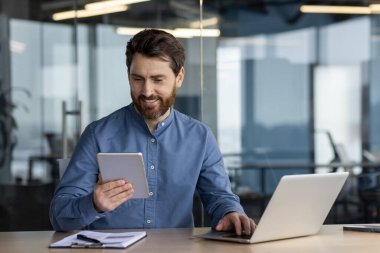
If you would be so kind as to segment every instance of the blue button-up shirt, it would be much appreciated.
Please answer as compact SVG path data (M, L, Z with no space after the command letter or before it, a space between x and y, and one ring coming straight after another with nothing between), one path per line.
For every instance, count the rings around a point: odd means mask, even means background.
M235 211L244 213L237 196L231 192L230 184L217 143L210 129L202 123L183 114L173 109L165 120L159 123L155 131L150 132L144 120L136 111L132 104L118 110L106 117L90 124L83 133L75 150L65 173L58 184L50 209L50 219L55 230L134 228L186 227L194 227L192 209L194 192L198 190L205 208L212 220L212 226L216 226L217 222L228 212ZM147 179L151 196L146 199L130 199L112 211L99 213L95 210L93 200L93 189L98 179L99 171L96 156L97 152L142 152L145 162Z

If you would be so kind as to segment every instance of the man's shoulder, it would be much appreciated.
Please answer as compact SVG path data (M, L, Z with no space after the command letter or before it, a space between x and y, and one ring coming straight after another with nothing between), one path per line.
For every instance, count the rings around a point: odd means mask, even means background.
M90 125L93 129L100 129L117 127L118 126L123 125L126 119L126 115L128 114L128 106L125 106L113 112L106 116L102 117L102 118L92 122Z
M211 131L209 127L204 123L199 120L194 118L179 111L174 109L174 113L176 120L188 128L194 128L205 131L206 132Z

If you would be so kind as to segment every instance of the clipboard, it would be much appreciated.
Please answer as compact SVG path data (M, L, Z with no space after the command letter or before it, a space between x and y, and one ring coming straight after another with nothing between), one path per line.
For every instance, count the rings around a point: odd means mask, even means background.
M146 231L125 232L121 233L108 233L93 231L81 231L81 232L68 236L58 241L49 244L49 248L105 248L120 249L124 249L144 238L147 236Z
M149 197L149 190L147 182L144 163L142 153L98 153L97 157L100 173L104 182L109 181L120 179L123 179L133 184L134 193L132 198L136 199L145 198Z

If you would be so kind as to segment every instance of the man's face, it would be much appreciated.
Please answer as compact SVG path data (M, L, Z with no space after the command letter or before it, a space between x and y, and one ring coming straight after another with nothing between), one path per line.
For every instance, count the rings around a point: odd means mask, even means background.
M129 71L129 76L128 76L131 89L131 96L135 106L143 118L150 120L157 120L167 112L174 102L176 93L176 89L182 85L184 74L183 67L180 72L176 77L170 66L169 62L156 57L147 57L137 52L133 57Z

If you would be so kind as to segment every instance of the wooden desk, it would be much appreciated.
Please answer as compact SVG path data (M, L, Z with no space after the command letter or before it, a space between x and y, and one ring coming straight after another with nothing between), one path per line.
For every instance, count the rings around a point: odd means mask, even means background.
M184 252L189 253L221 253L225 252L234 253L255 252L253 253L269 252L274 253L281 252L285 253L304 252L311 253L315 252L354 253L362 252L369 253L378 253L380 248L380 234L373 233L353 232L342 232L342 225L325 225L318 235L277 241L255 244L243 244L224 242L206 240L192 237L192 235L206 232L209 228L181 229L155 229L147 230L148 237L126 249L122 250L108 249L50 249L47 247L50 242L60 239L69 234L67 233L56 233L52 231L26 232L0 232L0 253L29 253L60 252L58 253L73 252L87 253L90 252L105 252L116 253L114 252L153 253L159 252L170 253Z

